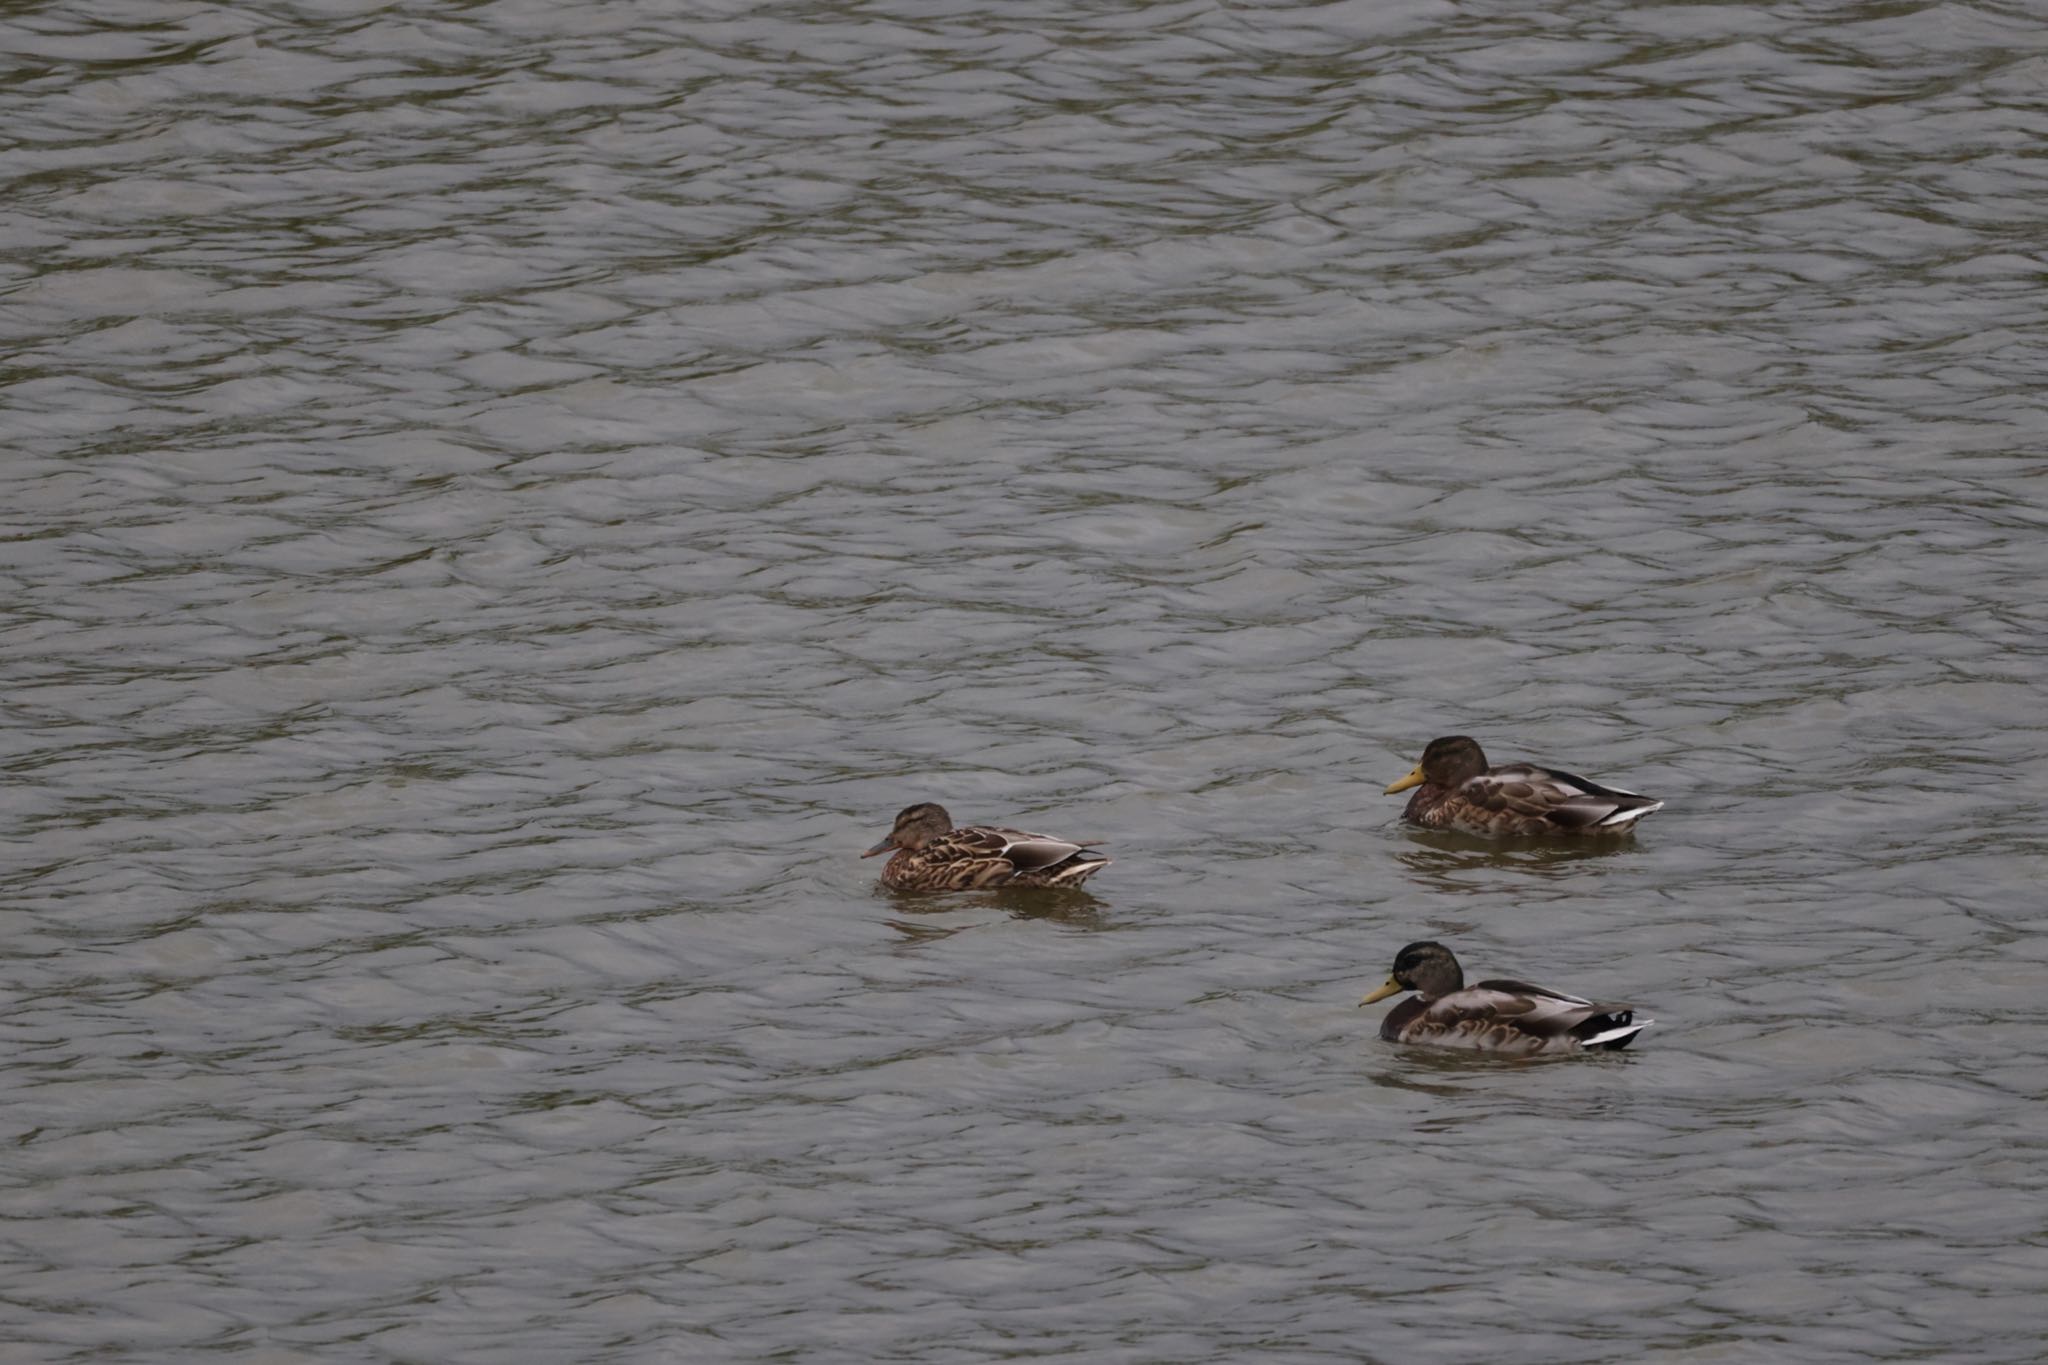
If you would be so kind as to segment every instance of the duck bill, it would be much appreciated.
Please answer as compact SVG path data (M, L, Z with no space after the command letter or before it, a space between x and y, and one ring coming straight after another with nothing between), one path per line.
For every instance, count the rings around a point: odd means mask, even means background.
M869 858L889 851L896 846L889 838L884 840L862 853L860 858Z
M1359 1003L1360 1007L1376 1003L1389 997L1400 993L1407 988L1394 979L1390 978L1386 983L1363 998Z
M1395 794L1420 785L1425 781L1422 767L1419 763L1409 774L1385 788L1384 794Z

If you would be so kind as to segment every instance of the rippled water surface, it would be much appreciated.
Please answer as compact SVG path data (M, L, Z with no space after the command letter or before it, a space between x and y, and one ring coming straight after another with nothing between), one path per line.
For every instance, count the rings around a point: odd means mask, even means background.
M2033 1362L2048 1327L2043 629L2047 627L2048 20L2022 4L1328 3L376 4L74 0L0 18L0 384L7 794L0 1002L0 1333L7 1361L990 1361ZM1626 1054L1522 1065L1392 1048L1354 1001L1416 937L1449 941L1471 968L1639 1002L1660 1021ZM1635 839L1597 850L1492 847L1404 830L1381 788L1447 732L1666 798ZM1078 896L887 897L856 855L918 798L961 816L1100 838L1117 861Z

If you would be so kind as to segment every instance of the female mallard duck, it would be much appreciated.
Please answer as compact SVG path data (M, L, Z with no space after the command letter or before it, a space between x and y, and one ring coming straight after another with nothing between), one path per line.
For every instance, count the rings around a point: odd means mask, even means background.
M1485 836L1559 835L1578 836L1628 833L1639 819L1662 808L1663 801L1620 789L1605 787L1571 773L1524 763L1491 767L1477 742L1466 736L1444 736L1430 741L1419 764L1406 776L1384 789L1389 795L1417 787L1402 816L1412 823Z
M1460 965L1449 949L1433 941L1407 944L1398 954L1387 982L1360 1001L1361 1007L1411 989L1416 995L1393 1008L1382 1021L1379 1036L1388 1041L1474 1049L1520 1055L1571 1053L1587 1049L1620 1050L1654 1020L1633 1021L1633 1006L1597 1003L1517 981L1491 979L1466 988Z
M1006 828L975 826L953 829L951 816L937 803L919 803L900 811L889 836L861 855L871 857L893 849L897 850L883 869L880 880L888 888L904 891L941 891L999 887L1075 887L1112 861L1076 842Z

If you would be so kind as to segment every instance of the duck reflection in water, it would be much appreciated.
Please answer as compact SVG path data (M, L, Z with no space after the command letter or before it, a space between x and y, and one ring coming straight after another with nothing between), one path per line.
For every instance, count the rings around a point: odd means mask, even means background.
M1643 851L1631 841L1593 841L1568 844L1530 840L1505 841L1452 833L1415 832L1405 841L1409 846L1396 850L1395 857L1413 881L1433 891L1456 894L1498 894L1498 883L1471 874L1502 870L1542 877L1570 876L1576 865L1594 860L1638 855Z
M987 915L976 913L962 922L961 912L995 911L1012 920L1046 921L1068 930L1095 932L1114 928L1104 901L1085 891L1064 891L1033 888L997 890L964 897L934 898L913 902L878 889L878 894L886 896L897 913L884 921L906 940L899 947L915 947L945 939L958 933L996 922ZM910 914L919 918L900 918Z

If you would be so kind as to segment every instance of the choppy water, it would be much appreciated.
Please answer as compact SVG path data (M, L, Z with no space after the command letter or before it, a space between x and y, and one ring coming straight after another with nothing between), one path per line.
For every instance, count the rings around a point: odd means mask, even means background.
M0 1328L9 1361L1269 1360L2032 1362L2048 1327L2041 831L2048 508L2045 23L2020 4L600 5L221 5L111 0L14 8L0 26L0 305L6 804L0 1009ZM1661 1020L1629 1054L1506 1066L1389 1048L1354 1002L1417 936L1449 940L1472 968L1640 1002ZM1607 852L1500 850L1404 832L1381 789L1442 732L1664 796L1636 840ZM923 797L971 818L1099 837L1118 858L1082 898L890 899L854 855Z

